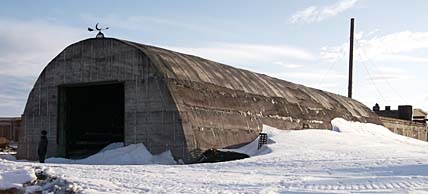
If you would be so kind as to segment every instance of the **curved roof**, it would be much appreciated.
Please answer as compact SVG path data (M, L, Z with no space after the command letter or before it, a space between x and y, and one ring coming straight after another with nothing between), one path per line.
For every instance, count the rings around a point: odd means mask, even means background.
M172 116L179 124L179 128L174 124L162 121L159 128L151 126L138 128L143 130L166 130L163 135L170 132L166 129L171 128L183 136L185 148L192 157L198 156L199 151L211 148L222 148L250 142L256 137L264 124L283 129L295 129L310 128L325 129L331 127L330 120L336 117L340 117L351 120L381 124L378 116L360 102L346 97L282 80L265 75L229 66L195 56L180 53L160 48L112 38L92 38L77 42L69 46L56 56L43 70L37 80L29 96L25 110L25 116L30 116L35 123L26 127L26 130L41 130L44 126L40 124L46 118L43 113L55 113L59 98L51 98L51 94L57 94L57 88L63 84L95 83L102 81L122 81L135 90L142 84L138 85L137 79L144 83L144 88L149 89L153 86L153 91L158 92L158 96L152 93L151 98L160 98L167 97L172 108L167 110L179 116ZM161 114L160 118L164 119L165 105L159 106L155 103L146 103L155 107L149 110L155 115ZM53 127L58 119L50 119L50 116L57 118L57 114L46 114L49 118L46 123ZM147 92L134 93L132 98L148 98ZM146 110L146 106L137 105L133 99L127 107L135 107ZM146 118L146 114L139 114L145 123L152 117ZM109 68L103 68L111 62L105 62L107 58L113 60ZM96 71L97 76L91 76L91 70ZM117 69L123 69L123 74L120 73ZM103 48L107 48L108 52L104 52ZM134 64L138 70L134 72ZM49 106L39 106L43 103ZM184 154L182 148L178 151ZM164 146L160 142L158 147Z
M315 115L320 115L319 110L323 110L322 115L324 122L335 117L341 117L348 119L364 122L371 122L381 124L376 114L360 102L343 96L297 84L261 74L219 63L199 57L152 46L142 44L129 41L112 38L103 38L103 40L110 40L117 41L136 49L140 51L149 58L151 62L165 79L194 82L204 84L208 84L246 93L273 98L280 98L285 102L286 106L295 106L299 109L300 115L294 112L288 113L291 118L300 118L304 113L315 112ZM85 39L71 45L79 44L96 38ZM185 96L172 95L179 100L184 100ZM43 74L46 68L40 73ZM270 115L275 117L278 115Z
M153 63L166 78L212 84L223 87L248 93L270 97L277 97L286 99L287 103L300 104L304 102L315 102L310 104L310 108L321 108L331 110L341 108L346 109L354 117L358 118L365 117L375 117L369 109L359 102L349 98L324 91L282 80L265 75L237 68L219 63L199 57L168 50L156 47L123 40L119 40L125 43L135 47L141 50L150 58ZM336 107L338 103L343 107Z

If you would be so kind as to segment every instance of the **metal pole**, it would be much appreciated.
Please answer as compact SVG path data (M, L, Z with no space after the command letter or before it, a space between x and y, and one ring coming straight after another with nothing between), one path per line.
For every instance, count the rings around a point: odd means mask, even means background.
M352 89L353 71L353 51L354 33L354 18L351 18L350 31L350 45L349 62L349 70L348 87L348 97L351 98L352 98Z

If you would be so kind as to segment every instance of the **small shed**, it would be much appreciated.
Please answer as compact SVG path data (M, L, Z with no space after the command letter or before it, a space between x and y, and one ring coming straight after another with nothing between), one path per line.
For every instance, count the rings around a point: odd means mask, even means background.
M19 142L18 157L32 160L36 159L37 144L42 130L48 131L49 148L47 156L58 156L70 158L80 158L96 152L111 142L122 142L126 144L143 143L154 155L170 149L175 158L191 164L203 151L212 148L236 147L254 140L262 129L263 124L283 129L297 129L308 128L327 129L331 127L330 120L336 117L340 117L350 120L380 124L378 117L368 108L358 101L342 96L226 65L194 56L128 41L111 38L91 38L68 46L51 61L42 71L29 95L23 116L23 131Z
M416 122L426 124L427 120L428 120L427 117L428 114L424 111L421 109L413 109L413 121Z

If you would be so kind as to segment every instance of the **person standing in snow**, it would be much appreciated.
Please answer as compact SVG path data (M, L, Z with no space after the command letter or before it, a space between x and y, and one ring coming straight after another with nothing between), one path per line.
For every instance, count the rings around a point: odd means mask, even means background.
M47 151L48 140L46 136L47 135L47 131L43 130L41 132L41 137L38 146L38 152L39 162L44 164L45 158Z

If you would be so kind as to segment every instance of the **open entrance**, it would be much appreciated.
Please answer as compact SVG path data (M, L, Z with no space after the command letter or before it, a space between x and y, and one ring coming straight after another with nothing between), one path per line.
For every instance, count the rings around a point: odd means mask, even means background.
M75 86L64 86L60 87L59 101L58 140L60 150L62 156L75 159L87 157L97 152L110 143L119 142L124 142L124 87L123 83L108 83L104 84Z

